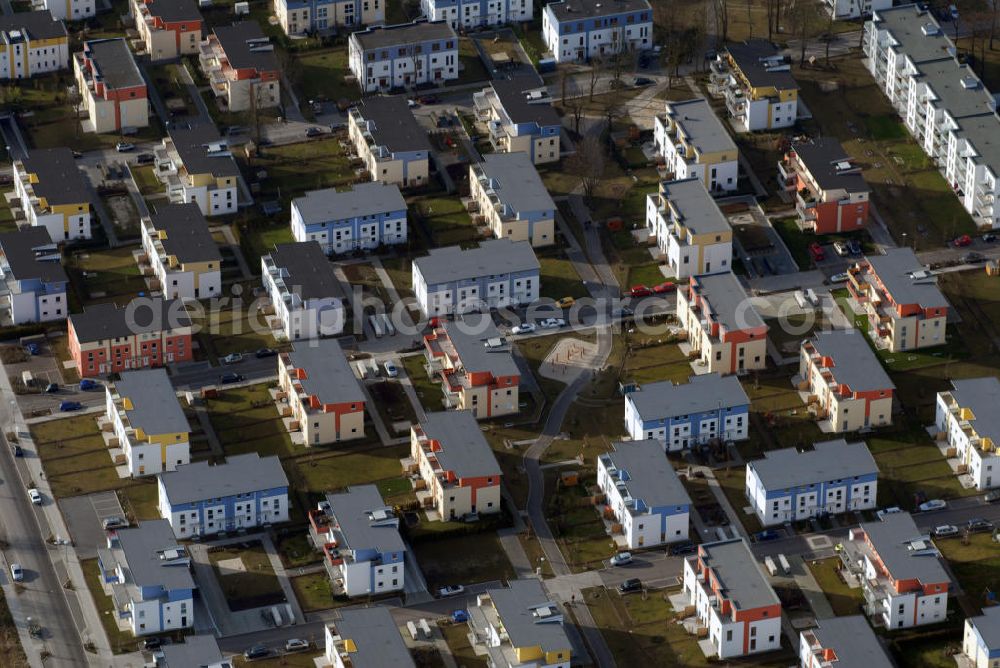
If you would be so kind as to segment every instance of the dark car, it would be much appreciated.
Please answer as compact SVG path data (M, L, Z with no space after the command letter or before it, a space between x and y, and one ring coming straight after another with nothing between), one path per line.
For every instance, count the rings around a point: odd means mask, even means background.
M436 104L441 100L435 95L426 95L418 98L418 102L423 105L429 105Z
M276 350L269 348L263 348L258 350L257 350L255 354L256 358L262 358L273 357L278 354Z
M753 535L753 538L758 542L764 542L772 540L776 540L779 536L778 532L773 530L763 530Z
M314 126L307 129L305 133L306 137L317 137L323 134L322 129Z
M964 254L961 258L963 262L968 264L979 263L986 261L986 257L980 253L976 252L969 252Z
M984 501L988 503L992 503L1000 501L1000 490L994 490L984 495Z
M15 457L23 457L24 452L21 446L17 444L11 444L11 449Z
M158 637L151 637L144 640L143 644L143 648L147 650L153 650L158 649L162 647L163 643L162 639Z
M653 79L646 77L637 77L632 84L636 87L643 87L652 85L655 83Z
M25 343L25 349L30 355L35 356L39 355L41 352L40 346L36 343Z
M252 660L264 658L270 656L270 650L266 647L262 645L255 645L244 651L243 655L246 660Z
M968 533L990 532L993 528L993 524L985 519L979 518L969 519L967 526Z
M89 379L83 379L80 381L79 388L82 391L87 391L96 389L102 387L99 383L93 380Z
M155 156L150 153L142 153L137 155L135 161L137 165L147 165L155 163Z
M220 376L220 384L227 384L241 382L245 380L245 376L241 374L235 373L227 373Z
M669 554L673 556L678 556L691 554L695 552L696 546L692 541L685 541L669 546Z
M639 578L629 578L621 583L618 587L619 594L624 594L641 590L643 586Z
M46 386L45 391L47 393L58 393L60 389L59 385L56 383L50 383Z
M59 406L59 410L63 412L70 412L80 410L84 407L80 402L72 401L62 401Z
M863 250L862 245L858 240L851 239L847 242L848 248L852 255L861 255Z

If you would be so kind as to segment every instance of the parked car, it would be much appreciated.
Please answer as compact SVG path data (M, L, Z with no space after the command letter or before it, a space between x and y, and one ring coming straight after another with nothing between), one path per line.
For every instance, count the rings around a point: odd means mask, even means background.
M245 660L254 660L264 658L270 656L270 650L262 645L255 645L245 650L243 654Z
M111 530L130 526L127 520L119 516L110 516L112 517L107 517L102 520L102 526L104 530Z
M428 95L422 96L418 98L418 102L423 105L429 105L436 104L440 101L438 95Z
M630 552L620 552L611 557L609 562L611 566L620 566L628 564L632 562L633 558Z
M829 279L831 283L839 283L846 282L849 277L848 273L844 272L832 275Z
M684 541L670 545L668 549L668 553L673 556L679 556L693 554L696 550L696 545L691 541Z
M227 373L220 376L219 384L227 384L241 382L245 380L245 378L242 374L236 373Z
M241 362L243 359L243 355L240 353L231 353L222 358L223 364L233 364Z
M652 79L647 77L636 77L633 84L636 87L643 87L652 85L656 82Z
M833 247L838 256L844 257L850 254L850 250L847 244L841 241L838 241L833 244Z
M25 350L29 355L36 356L41 354L41 350L40 346L36 343L32 343L28 342L30 343L25 344Z
M624 594L642 590L642 585L641 580L637 578L629 578L620 584L617 589L620 594Z
M535 324L531 323L522 323L515 326L511 329L511 333L516 335L519 334L526 334L533 333L536 329Z
M676 284L670 281L666 281L657 285L652 288L653 292L657 294L663 294L672 292L676 290Z
M933 499L919 504L919 510L922 512L941 510L945 509L947 505L946 501L939 499Z
M575 303L575 298L568 296L560 299L555 303L558 308L565 309L571 308Z
M310 645L309 641L302 639L294 638L286 641L285 646L285 652L289 653L294 652L304 651L309 649Z
M278 351L270 348L260 348L255 353L256 358L265 358L277 356Z
M948 8L949 15L953 21L957 21L959 17L959 10L955 4L951 4Z
M155 158L154 154L150 153L141 153L136 156L135 163L138 165L147 165L155 163Z
M162 638L156 637L151 637L143 640L143 648L147 650L153 650L160 649L164 643Z
M562 318L556 318L547 318L543 320L539 324L539 326L544 329L558 328L566 325L566 321Z
M972 251L964 254L960 258L963 263L970 264L985 262L987 258L983 254L976 252Z
M955 536L959 534L959 530L957 526L953 525L941 525L933 529L932 535L939 538Z
M62 401L59 406L59 410L62 412L70 412L80 410L84 407L80 402L72 401Z
M956 247L966 247L972 244L972 240L969 234L964 234L954 239L953 244Z
M450 585L440 588L438 591L438 596L443 598L461 595L465 591L463 585Z
M847 242L849 250L852 255L861 255L863 250L862 245L858 240L852 239Z
M1000 489L991 491L984 495L984 501L987 503L992 503L1000 501Z
M32 504L37 505L42 505L43 499L41 494L38 489L34 488L29 488L27 493Z
M967 529L969 533L976 533L993 531L993 523L981 518L972 518L967 523Z
M116 151L120 153L129 152L135 149L134 144L127 142L118 142L115 147Z
M58 393L60 389L59 385L56 383L50 383L46 385L45 390L46 393Z
M80 391L88 391L96 389L102 387L100 383L91 379L81 379L79 386Z
M24 573L22 568L19 563L12 563L10 566L11 579L15 582L22 582L24 579Z
M461 609L453 610L450 616L452 622L457 624L460 623L466 623L468 620L468 615L466 611Z
M814 262L819 262L825 260L825 254L823 250L821 245L817 242L813 242L808 248L810 254Z
M24 453L22 447L17 444L11 444L11 449L14 457L23 457Z
M779 534L777 531L767 529L753 534L753 538L758 542L765 542L773 540L779 538Z
M399 370L392 360L387 360L383 366L386 373L387 377L392 378L397 378L399 374Z
M630 288L629 292L629 296L636 298L646 297L652 295L653 291L648 287L644 285L637 285Z
M988 243L994 243L997 239L997 235L992 233L987 233L981 236L983 242Z
M876 511L876 515L879 520L881 520L887 515L901 513L902 509L896 506L892 506L887 508Z
M308 128L305 132L306 137L311 138L320 136L323 134L323 130L321 128L314 126Z

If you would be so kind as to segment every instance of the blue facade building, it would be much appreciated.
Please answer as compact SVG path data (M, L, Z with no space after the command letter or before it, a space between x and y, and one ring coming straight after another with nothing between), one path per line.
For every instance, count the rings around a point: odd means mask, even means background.
M431 83L439 86L459 77L458 38L455 32L447 22L418 20L410 23L388 26L374 26L351 34L348 47L349 68L365 93L388 90L394 88L410 88L417 85Z
M66 294L68 279L60 263L61 256L46 227L36 226L0 234L0 279L6 286L5 294L0 297L0 302L9 308L10 317L14 325L32 322L43 322L67 318L69 312Z
M385 19L385 0L274 0L274 10L279 22L286 34L294 35L317 32L324 33L343 28L353 29L360 26L383 23Z
M398 245L407 241L407 216L406 203L396 185L373 182L356 185L351 190L338 191L334 188L310 191L305 196L294 199L291 206L291 228L293 237L297 242L316 241L328 255L354 251L359 249L372 250L381 245Z
M652 10L647 0L561 0L547 4L543 12L542 37L557 62L587 61L593 58L603 58L627 51L643 51L653 48L653 29Z
M533 0L421 0L421 8L425 17L432 21L447 21L454 29L501 25L506 23L531 21L533 14Z

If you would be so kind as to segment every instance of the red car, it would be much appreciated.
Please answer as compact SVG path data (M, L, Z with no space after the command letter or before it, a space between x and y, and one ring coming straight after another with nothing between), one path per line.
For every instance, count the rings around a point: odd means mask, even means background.
M972 244L972 240L968 233L959 237L954 240L954 246L959 247L966 247Z
M644 297L652 295L653 291L645 285L638 285L632 287L629 292L629 296L637 298L638 297Z
M652 288L653 292L657 294L662 294L672 292L676 289L676 285L672 282L668 281L657 285Z
M814 241L809 247L809 251L814 261L817 262L824 260L825 254L820 244Z

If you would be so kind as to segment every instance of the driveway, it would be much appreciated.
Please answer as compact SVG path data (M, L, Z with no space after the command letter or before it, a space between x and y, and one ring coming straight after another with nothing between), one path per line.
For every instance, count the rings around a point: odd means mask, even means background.
M80 558L85 559L96 557L98 549L107 548L107 537L102 525L102 520L109 517L118 517L125 518L125 513L114 491L64 498L59 501L59 507L65 517L75 547Z

